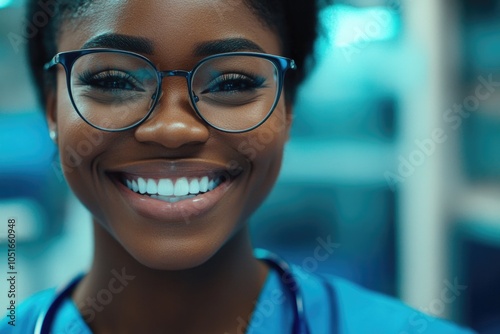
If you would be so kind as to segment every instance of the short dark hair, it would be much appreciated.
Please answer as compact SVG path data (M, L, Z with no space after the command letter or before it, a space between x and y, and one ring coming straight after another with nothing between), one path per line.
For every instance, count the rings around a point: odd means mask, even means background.
M313 0L244 0L251 9L264 23L277 32L281 39L285 56L294 59L298 67L297 71L291 71L287 74L285 86L287 100L294 101L298 85L302 82L313 62L312 56L315 42L318 34L318 17L319 5ZM49 21L45 26L41 27L33 37L28 40L28 56L29 62L41 103L45 104L47 90L55 85L55 74L47 74L44 70L44 64L50 60L57 52L57 38L62 24L66 20L76 17L86 9L94 0L27 0L27 22L31 22L38 12L50 10Z

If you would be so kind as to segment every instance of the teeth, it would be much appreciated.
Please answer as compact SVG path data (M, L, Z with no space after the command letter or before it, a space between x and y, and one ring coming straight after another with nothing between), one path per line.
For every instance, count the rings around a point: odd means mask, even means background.
M151 197L155 199L156 199L168 202L173 203L187 199L188 199L196 197L196 195L191 195L176 197L170 197L164 196L152 195Z
M145 194L147 190L147 185L146 181L142 178L139 178L138 181L139 192L142 194Z
M139 188L137 181L133 180L135 181L132 181L132 188L131 188L134 192L138 192ZM129 188L130 190L130 187Z
M188 179L187 177L182 177L176 180L175 182L167 178L157 181L153 179L146 179L141 177L136 180L125 180L125 183L128 188L137 193L149 195L154 198L173 203L182 200L195 197L196 195L210 191L216 188L223 181L219 178L215 179L211 179L207 176L199 178Z
M151 179L150 178L147 182L147 193L153 195L154 195L158 193L158 189L157 185L155 181Z
M173 182L169 179L161 179L158 184L158 194L162 196L170 196L174 194L174 187Z
M209 180L207 176L201 178L199 186L201 192L207 192L208 190L208 186Z
M185 196L189 194L189 184L186 177L185 179L184 177L179 179L176 181L174 191L174 196Z
M200 191L200 185L198 180L196 179L192 179L189 185L189 193L192 194L198 194Z

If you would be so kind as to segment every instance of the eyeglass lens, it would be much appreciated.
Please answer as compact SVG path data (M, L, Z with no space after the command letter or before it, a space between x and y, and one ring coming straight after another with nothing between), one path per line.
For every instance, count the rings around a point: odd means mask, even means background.
M71 71L70 86L73 102L80 115L91 124L104 129L115 130L126 128L142 121L153 107L157 96L158 80L157 70L142 58L127 54L108 52L84 54L76 60ZM261 57L237 55L228 55L208 59L195 69L192 76L191 91L195 108L205 121L218 128L231 131L242 131L256 126L268 116L276 102L279 86L279 71L272 61Z

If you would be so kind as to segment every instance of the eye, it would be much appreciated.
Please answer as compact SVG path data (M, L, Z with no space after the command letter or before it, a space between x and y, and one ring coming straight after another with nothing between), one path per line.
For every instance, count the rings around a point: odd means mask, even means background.
M79 79L81 85L88 86L91 88L97 88L103 91L143 91L145 90L141 87L141 83L132 75L126 72L119 70L108 70L97 73L93 73L89 71L84 72L80 74Z
M228 74L223 74L217 77L208 83L207 88L201 94L212 93L230 93L249 92L262 87L266 79L262 77L252 77L247 75L236 73L230 73Z

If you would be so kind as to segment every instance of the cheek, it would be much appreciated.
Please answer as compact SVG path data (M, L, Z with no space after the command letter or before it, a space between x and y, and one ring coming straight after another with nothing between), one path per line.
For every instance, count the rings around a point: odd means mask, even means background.
M285 108L280 105L266 122L256 129L247 133L237 144L237 151L245 156L252 164L257 165L266 161L271 162L276 159L272 158L277 155L281 156L284 144L288 137L288 120Z
M57 125L59 149L62 158L66 158L68 162L78 163L72 167L77 168L87 160L98 154L104 141L104 132L96 129L87 124L79 115L74 108L69 95L66 82L66 77L64 71L61 71L58 76L57 89L57 96L56 121Z
M251 189L248 193L248 197L250 204L247 209L247 213L253 212L262 202L268 194L274 185L281 167L284 146L288 137L288 124L286 114L284 108L278 108L273 114L262 126L251 132L239 143L238 150L248 158L252 167L252 171L249 182L253 185Z
M56 118L59 141L60 151L62 153L66 150L62 150L62 148L76 149L77 143L79 136L78 132L86 125L75 110L71 102L67 88L66 79L64 71L60 71L57 83L57 99Z
M65 84L58 84L57 104L57 109L56 113L58 137L59 151L62 164L67 177L82 169L86 162L87 158L92 156L95 152L95 146L88 139L90 130L86 123L82 120L72 106Z
M95 204L99 191L97 188L99 175L96 174L93 162L104 150L106 140L105 135L102 131L93 128L83 121L74 109L71 103L66 87L65 83L58 85L57 105L56 116L58 136L58 146L60 159L61 169L68 184L74 193L80 200L92 213L96 213L100 212L99 205Z

